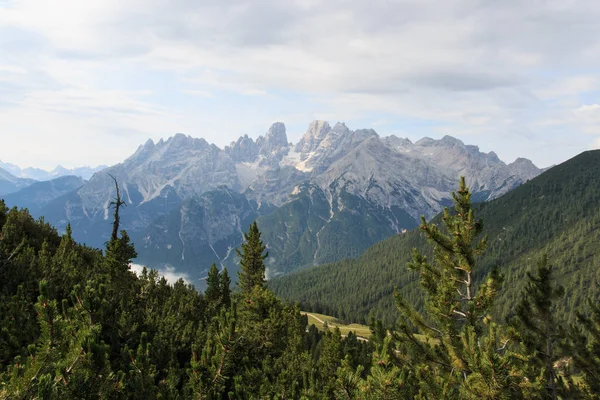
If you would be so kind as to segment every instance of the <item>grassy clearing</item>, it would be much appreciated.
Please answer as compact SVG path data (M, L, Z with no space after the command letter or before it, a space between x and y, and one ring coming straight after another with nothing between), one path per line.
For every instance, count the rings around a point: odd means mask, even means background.
M302 312L307 314L309 325L315 325L316 328L323 331L326 330L325 322L330 329L337 327L340 329L342 335L346 336L349 332L353 332L356 336L367 339L369 338L371 334L369 326L358 324L344 324L335 317L314 313L310 313Z
M326 322L329 329L333 329L337 326L340 330L343 336L347 336L349 332L353 332L357 336L361 338L368 339L371 334L370 328L365 325L355 323L349 324L345 324L336 318L331 316L315 313L303 312L302 313L308 315L308 325L314 325L318 329L322 331L326 330L325 324ZM417 334L416 336L420 341L424 342L428 341L426 336ZM433 345L439 344L439 340L435 339L429 339Z

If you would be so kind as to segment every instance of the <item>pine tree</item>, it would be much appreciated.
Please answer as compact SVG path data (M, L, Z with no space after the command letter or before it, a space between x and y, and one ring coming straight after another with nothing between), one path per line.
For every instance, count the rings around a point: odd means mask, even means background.
M522 341L529 352L534 355L529 365L532 370L532 379L538 379L542 376L541 382L549 398L557 399L560 391L565 391L564 386L554 366L561 356L558 343L564 339L564 331L554 318L554 310L556 301L563 297L564 293L563 287L555 284L553 276L553 267L548 265L547 257L543 256L538 262L534 274L527 272L528 284L516 309L517 325L520 329Z
M331 331L327 331L319 344L320 346L320 353L317 365L319 370L319 374L324 384L324 390L328 397L332 398L336 388L336 374L338 369L341 365L343 358L342 341L341 332L337 326Z
M0 199L0 230L1 230L6 220L8 211L8 208L5 203L3 199Z
M222 296L221 279L217 266L213 263L210 269L206 280L207 288L205 292L205 298L211 308L215 309L218 308Z
M221 309L219 316L213 320L209 328L208 337L203 338L192 346L192 357L188 374L190 378L188 385L195 398L224 398L233 385L231 379L236 368L235 360L238 356L240 338L238 337L236 308L232 307L231 309Z
M420 273L422 287L426 294L426 305L427 315L422 315L412 308L397 291L395 295L397 304L405 319L398 332L391 335L401 343L410 357L404 360L392 352L398 364L411 364L413 369L424 371L420 379L427 383L428 396L443 397L463 396L468 397L497 398L515 394L523 380L518 371L513 370L514 356L507 348L507 342L491 319L491 308L503 278L494 269L479 288L475 288L475 275L477 271L477 258L484 252L487 242L486 237L480 238L483 226L475 217L471 202L471 193L466 185L464 177L460 179L459 190L453 194L455 212L445 209L442 216L445 232L435 225L429 223L422 217L421 229L433 247L433 263L417 250L413 249L413 261L407 266ZM427 338L415 337L415 329ZM428 366L423 369L417 365ZM486 331L491 334L485 337Z
M266 247L260 239L261 234L255 221L249 228L248 233L244 233L245 242L241 245L241 250L235 249L240 259L241 268L238 274L239 279L238 284L244 294L250 294L255 286L259 286L263 288L265 284L265 270L264 259L268 256L268 252L265 253Z
M590 311L588 315L577 311L577 324L572 325L569 334L569 340L566 346L566 351L572 355L574 367L582 373L588 397L594 399L600 399L600 306L589 300Z
M221 300L223 307L228 308L231 306L231 291L230 287L231 281L226 268L224 268L221 274Z

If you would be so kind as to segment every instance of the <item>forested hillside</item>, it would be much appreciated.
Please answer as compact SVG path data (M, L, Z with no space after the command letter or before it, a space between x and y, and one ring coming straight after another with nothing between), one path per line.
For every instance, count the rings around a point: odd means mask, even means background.
M503 317L511 314L514 304L526 281L525 274L542 254L547 254L550 264L554 265L557 279L565 288L566 296L559 301L557 313L560 320L574 321L575 311L585 303L584 299L598 299L600 295L600 151L589 151L551 169L496 200L476 205L477 214L483 221L483 233L488 236L488 248L479 261L482 268L474 277L480 282L495 265L507 276L498 301L497 313ZM305 270L270 281L269 286L281 297L299 302L305 310L332 315L349 322L368 322L372 316L392 324L399 316L392 295L395 286L413 304L422 309L423 301L416 273L407 269L406 264L411 258L413 248L425 249L425 235L419 230L413 230L376 244L359 257ZM441 222L439 215L433 222Z
M260 239L255 230L240 254L247 267L239 278L246 283L237 294L232 294L226 269L220 272L213 266L204 295L181 280L171 285L154 271L145 271L138 277L129 270L129 263L136 253L125 230L112 236L104 252L77 244L72 238L70 228L63 237L42 219L34 220L26 210L8 209L0 202L0 399L136 399L307 398L330 398L336 388L336 370L343 364L350 369L368 369L371 363L370 344L358 341L354 335L343 338L338 330L322 333L312 326L307 330L307 321L297 306L285 304L264 288L264 265L254 246Z
M338 329L321 333L301 314L299 306L283 303L266 286L264 261L268 255L256 222L251 224L237 253L240 259L238 291L231 292L229 272L211 266L204 294L180 280L173 285L146 268L138 277L130 271L130 261L137 255L126 231L119 231L120 207L124 204L117 186L112 234L103 252L75 243L69 227L62 237L42 219L35 221L26 210L8 209L0 202L0 399L233 399L283 398L298 399L389 399L597 398L600 369L600 308L592 304L582 308L571 328L561 323L555 306L564 297L564 289L556 283L555 271L542 256L535 269L527 273L520 284L523 289L514 303L515 315L506 325L495 320L495 300L501 291L503 276L493 268L479 286L473 278L485 274L486 266L478 261L488 244L481 236L482 226L471 207L471 193L462 179L458 191L453 194L456 210L441 217L448 234L423 220L421 227L434 251L431 261L415 250L410 266L421 275L420 298L426 298L424 314L413 308L404 291L393 293L402 321L392 330L380 322L372 323L369 341L359 340L350 332L344 338Z

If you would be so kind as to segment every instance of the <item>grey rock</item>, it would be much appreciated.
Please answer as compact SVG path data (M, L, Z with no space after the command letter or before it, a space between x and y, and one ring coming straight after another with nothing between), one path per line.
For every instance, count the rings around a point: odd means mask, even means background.
M431 218L450 202L460 176L465 176L474 193L474 200L483 201L496 198L539 174L540 170L527 159L518 159L507 166L494 152L484 153L477 148L447 135L441 139L423 138L415 143L395 136L381 137L372 129L351 130L341 121L331 127L327 121L313 121L296 146L289 144L284 123L276 122L266 133L254 140L246 134L222 150L204 140L180 134L156 143L149 140L124 162L96 173L83 186L61 196L40 201L40 212L61 229L70 221L76 237L91 245L100 246L109 238L111 213L110 204L115 195L114 184L109 173L118 180L127 206L122 215L122 227L128 230L138 249L140 260L153 266L173 265L197 280L213 262L236 269L231 249L239 244L248 224L258 217L261 229L265 228L265 241L272 251L269 267L271 276L305 266L356 255L374 242L416 226L421 215Z

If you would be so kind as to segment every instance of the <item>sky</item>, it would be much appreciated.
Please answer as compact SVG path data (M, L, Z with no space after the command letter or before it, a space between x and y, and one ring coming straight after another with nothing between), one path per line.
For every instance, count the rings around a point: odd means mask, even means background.
M148 139L166 138L180 132L203 138L222 147L245 133L254 139L276 121L285 122L290 141L297 142L312 120L344 121L351 129L373 128L382 136L394 135L416 140L425 136L438 138L447 134L496 153L507 163L524 156L543 167L561 162L585 150L600 147L600 1L594 0L365 0L207 1L199 0L0 0L0 160L24 167L31 166L50 169L59 163L67 167L119 163Z

